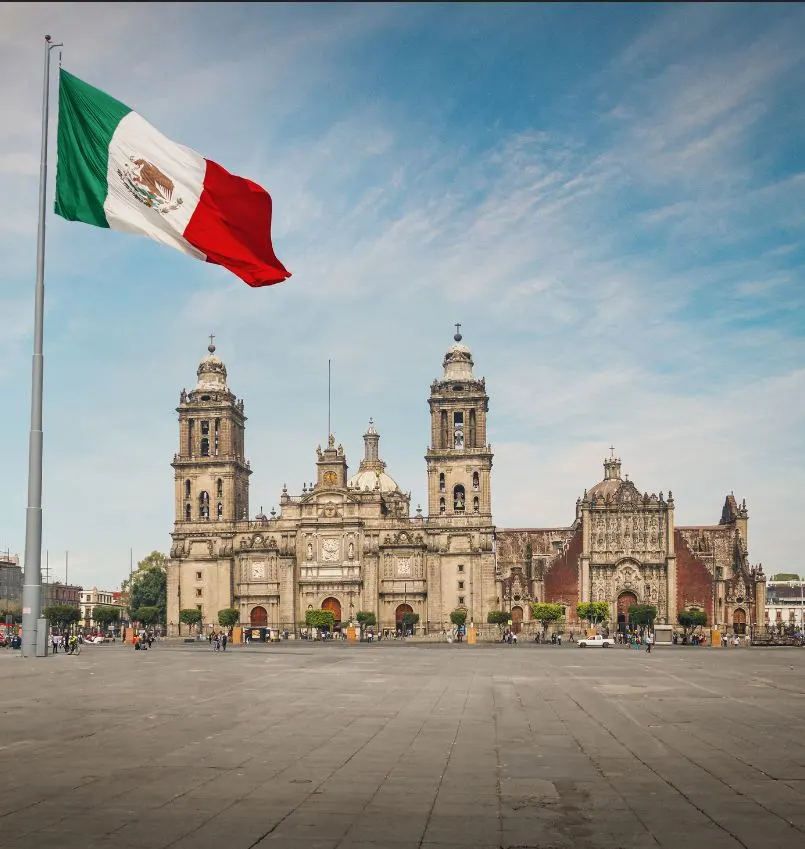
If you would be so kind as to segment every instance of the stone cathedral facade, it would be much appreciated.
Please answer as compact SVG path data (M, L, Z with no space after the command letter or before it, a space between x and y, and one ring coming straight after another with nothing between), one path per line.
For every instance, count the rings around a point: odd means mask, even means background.
M364 437L364 458L350 477L345 453L332 434L315 452L315 481L294 496L283 486L279 513L251 515L249 493L250 464L246 458L244 402L229 391L226 368L211 344L197 371L197 387L179 394L179 451L174 456L175 518L168 570L168 631L177 635L180 609L198 608L206 628L216 623L219 609L237 607L242 624L299 632L309 608L331 609L337 622L347 624L359 610L375 612L380 628L397 629L405 613L419 614L420 630L439 633L450 625L450 612L464 607L468 621L484 627L489 610L508 610L515 630L531 630L530 601L557 601L565 605L568 627L575 625L575 603L597 599L611 603L611 625L628 622L628 604L645 601L657 605L659 621L675 621L677 611L694 605L736 631L764 619L765 583L761 568L749 566L747 548L748 510L729 495L717 526L676 527L672 494L640 492L621 472L621 461L613 456L604 462L604 478L577 499L574 522L563 528L500 529L493 524L491 482L493 453L487 437L488 397L484 378L474 377L472 353L458 332L443 361L443 375L430 386L430 443L425 459L428 498L427 513L411 510L410 497L387 472L379 450L380 437L371 421Z

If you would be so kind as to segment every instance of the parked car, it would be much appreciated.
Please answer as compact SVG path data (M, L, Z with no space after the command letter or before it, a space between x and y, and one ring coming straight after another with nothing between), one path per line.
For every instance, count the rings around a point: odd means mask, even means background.
M101 635L86 637L85 640L86 642L99 644L105 642L106 638Z
M596 647L606 648L615 645L613 638L604 637L597 633L596 635L579 639L578 644L579 648Z

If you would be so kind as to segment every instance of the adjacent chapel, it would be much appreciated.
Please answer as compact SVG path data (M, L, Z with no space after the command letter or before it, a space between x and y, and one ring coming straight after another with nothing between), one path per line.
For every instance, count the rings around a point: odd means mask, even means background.
M418 613L421 632L442 632L456 607L467 610L467 621L484 627L489 610L509 610L515 630L532 629L529 601L558 601L565 606L569 626L574 624L577 601L610 601L612 625L628 623L628 605L641 601L657 605L661 621L675 621L676 611L694 605L737 632L763 619L765 577L747 561L747 508L729 495L717 526L675 527L673 497L638 491L614 456L604 462L604 479L583 493L576 503L574 520L565 528L501 529L493 524L491 486L493 451L487 440L488 396L484 379L474 376L472 353L457 332L443 360L443 374L430 386L430 444L425 457L428 505L411 515L410 493L401 489L380 457L380 436L371 420L364 436L364 454L355 473L350 476L345 451L332 435L315 452L315 480L294 495L283 486L278 513L251 515L249 490L250 464L246 456L244 402L229 391L227 369L211 344L197 371L197 385L190 391L181 390L179 405L179 451L174 455L175 517L168 570L168 630L178 634L180 609L198 608L207 627L216 624L219 609L237 607L242 624L299 632L309 608L331 609L337 623L348 623L359 610L374 611L380 628L397 629L406 613Z

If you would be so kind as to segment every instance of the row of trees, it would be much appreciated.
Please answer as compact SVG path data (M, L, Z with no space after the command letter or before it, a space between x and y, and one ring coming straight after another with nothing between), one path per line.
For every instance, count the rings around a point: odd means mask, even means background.
M576 608L577 615L580 619L587 622L593 627L609 620L610 606L607 601L577 603ZM532 618L537 621L546 629L553 623L563 619L565 615L563 605L556 603L531 603ZM635 604L628 607L629 624L643 627L652 627L658 612L656 606L648 604ZM703 611L688 608L678 614L677 621L687 634L688 629L707 625L707 614ZM511 622L511 614L506 611L489 611L486 622L503 627Z

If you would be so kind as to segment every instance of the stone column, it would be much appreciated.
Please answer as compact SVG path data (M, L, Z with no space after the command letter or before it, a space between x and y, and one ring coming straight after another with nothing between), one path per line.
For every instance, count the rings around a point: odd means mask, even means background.
M591 593L590 582L590 509L583 505L581 510L582 532L582 552L580 560L581 564L581 573L580 578L581 584L580 591L580 597L582 602L589 602Z

